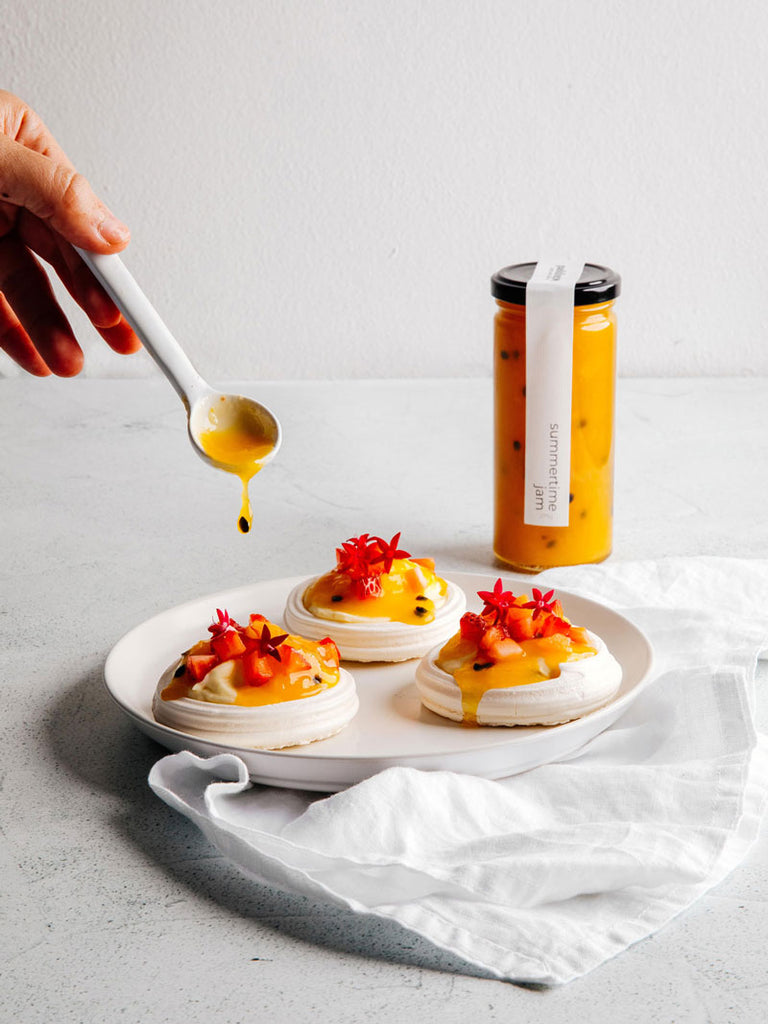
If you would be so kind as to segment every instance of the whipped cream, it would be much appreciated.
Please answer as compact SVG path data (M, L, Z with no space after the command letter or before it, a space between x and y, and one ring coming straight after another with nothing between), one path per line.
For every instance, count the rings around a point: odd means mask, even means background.
M436 644L441 644L455 632L460 618L466 607L466 599L462 590L448 581L444 596L440 594L440 585L434 583L423 592L434 601L435 591L443 603L436 605L433 622L411 624L377 618L356 616L323 608L316 614L304 605L304 595L320 576L300 583L290 593L283 616L286 626L290 631L312 639L320 639L329 636L335 641L343 660L362 662L384 661L395 662L421 657Z
M607 704L618 692L622 677L622 668L599 636L587 631L589 645L596 649L596 655L561 663L559 675L553 678L509 687L488 689L480 699L477 709L477 722L481 725L511 726L516 725L557 725L579 718ZM464 719L461 690L453 677L435 664L441 648L437 646L422 659L416 671L416 683L423 706L456 722Z
M340 669L340 679L335 685L307 697L271 704L250 707L232 704L235 692L233 682L237 662L224 662L217 666L192 688L193 696L164 701L160 695L172 680L178 662L168 668L159 681L153 699L153 715L159 723L181 731L231 745L252 747L260 749L275 749L306 744L332 736L345 727L358 711L359 703L353 676L346 669Z
M218 664L205 675L203 679L191 687L188 696L191 699L220 703L234 704L237 696L237 684L242 680L242 672L241 665L238 661L231 659Z

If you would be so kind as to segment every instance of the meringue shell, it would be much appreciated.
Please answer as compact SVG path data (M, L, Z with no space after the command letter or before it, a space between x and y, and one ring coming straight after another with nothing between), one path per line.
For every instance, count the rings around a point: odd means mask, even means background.
M480 725L503 726L530 725L558 725L581 717L604 706L614 698L621 686L622 668L599 636L588 631L589 644L597 649L597 653L587 658L561 663L559 676L533 683L487 690L479 700L476 722ZM415 681L422 704L431 711L455 721L463 721L462 695L454 677L434 664L442 646L438 645L424 657L417 668Z
M177 730L229 745L271 750L311 743L335 735L349 723L358 710L359 702L353 676L345 669L340 669L340 679L335 685L310 696L283 702L252 707L203 701L186 697L168 701L162 700L161 693L172 679L177 663L168 668L159 681L153 699L152 710L156 721Z

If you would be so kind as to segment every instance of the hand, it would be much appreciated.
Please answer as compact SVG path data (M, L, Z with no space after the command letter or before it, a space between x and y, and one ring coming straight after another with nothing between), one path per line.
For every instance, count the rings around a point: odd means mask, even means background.
M117 352L125 354L136 351L141 345L120 312L71 246L106 254L119 252L129 243L129 231L95 195L87 181L76 171L36 113L10 93L0 90L0 347L25 370L36 376L73 376L81 370L84 355L63 312L56 301L47 276L35 256L42 258L52 267L76 302L82 307L103 339Z

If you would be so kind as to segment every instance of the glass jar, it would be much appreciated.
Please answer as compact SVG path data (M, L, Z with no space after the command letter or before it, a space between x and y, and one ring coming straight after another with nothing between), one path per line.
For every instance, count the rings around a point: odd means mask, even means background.
M528 372L526 354L526 288L538 264L528 263L504 268L492 277L492 292L499 308L495 318L494 368L495 390L495 554L499 559L518 571L537 572L544 568L602 561L611 553L613 518L614 413L616 366L616 321L613 302L620 292L620 276L603 265L585 264L579 276L577 267L569 301L573 305L572 364L570 375L570 438L564 432L560 438L561 452L569 439L568 492L563 491L563 509L558 516L561 526L542 521L531 504L533 487L537 507L546 507L545 479L526 479L526 429L531 386L545 392L550 386L546 371L552 368L553 388L556 384L555 359L548 368L547 355L535 376ZM547 394L536 394L546 406ZM533 470L528 469L542 477L546 469ZM569 306L564 315L570 327Z

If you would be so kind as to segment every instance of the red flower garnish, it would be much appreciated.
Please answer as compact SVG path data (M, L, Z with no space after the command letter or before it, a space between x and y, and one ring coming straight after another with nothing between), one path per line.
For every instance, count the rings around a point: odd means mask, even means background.
M524 608L534 609L533 615L534 619L540 615L545 613L554 614L553 610L554 600L554 590L551 590L544 594L537 588L532 588L533 600L523 605Z
M367 533L349 539L336 549L337 571L345 575L352 581L354 595L360 599L382 596L383 592L380 578L382 574L391 572L394 559L411 557L408 552L398 548L400 535L399 531L389 542L379 537L372 537Z
M273 636L271 634L268 625L265 624L258 642L259 646L259 656L264 657L268 655L281 662L281 655L278 649L283 642L288 638L289 634L285 634Z
M218 621L214 620L207 630L214 636L221 635L231 631L238 631L240 627L237 622L230 617L227 610L216 609Z
M582 631L575 629L564 615L560 601L554 598L554 589L544 593L534 587L532 591L533 600L526 601L527 595L516 597L509 591L504 591L502 580L498 579L492 591L481 591L477 594L486 603L481 614L465 613L460 620L460 630L462 638L492 652L491 660L496 661L512 655L500 653L513 645L506 643L507 638L519 646L530 640L546 638L559 634L578 643L586 643Z
M494 587L493 591L482 591L478 592L478 596L484 601L483 616L490 615L494 615L493 622L498 622L503 612L514 603L514 594L510 591L504 591L501 578L498 578Z
M373 564L383 563L383 571L388 574L392 568L392 564L395 559L403 559L410 558L409 552L397 548L400 538L402 532L397 532L388 543L382 538L378 537L373 538L374 543L377 544L380 552L377 557L373 560Z
M379 551L377 542L371 540L368 534L363 534L358 537L349 539L336 549L337 565L337 570L355 580L376 575L382 571L372 564Z

